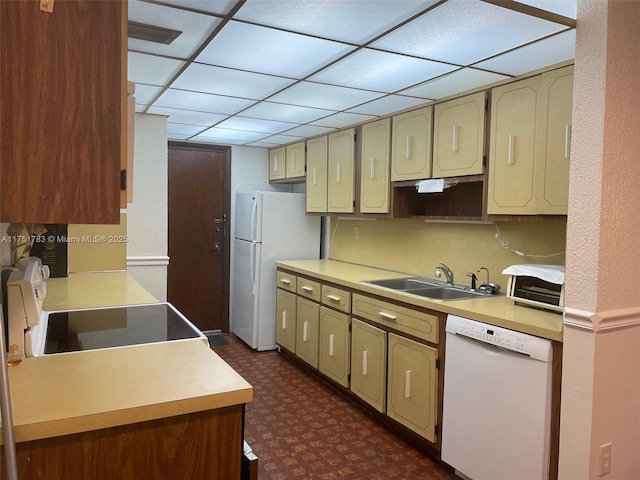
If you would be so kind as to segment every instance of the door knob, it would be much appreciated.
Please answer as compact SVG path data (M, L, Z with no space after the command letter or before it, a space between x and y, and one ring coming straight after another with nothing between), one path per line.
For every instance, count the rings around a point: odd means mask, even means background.
M215 242L213 247L213 251L214 255L222 255L222 248L219 242Z

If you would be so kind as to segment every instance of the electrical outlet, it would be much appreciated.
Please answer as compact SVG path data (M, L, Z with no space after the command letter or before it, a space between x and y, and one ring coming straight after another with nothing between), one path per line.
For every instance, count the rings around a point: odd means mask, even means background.
M600 450L600 475L603 476L611 472L611 449L612 443L608 443L601 445Z
M359 239L360 237L360 227L358 226L356 226L354 230L354 237L355 239Z

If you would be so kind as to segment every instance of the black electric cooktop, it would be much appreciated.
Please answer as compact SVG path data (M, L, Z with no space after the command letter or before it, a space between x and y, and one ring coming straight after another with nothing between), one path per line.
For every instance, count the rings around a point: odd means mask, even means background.
M172 305L163 303L161 304L141 305L96 309L49 313L45 343L44 354L51 354L108 348L194 338L198 338L201 334L176 311Z

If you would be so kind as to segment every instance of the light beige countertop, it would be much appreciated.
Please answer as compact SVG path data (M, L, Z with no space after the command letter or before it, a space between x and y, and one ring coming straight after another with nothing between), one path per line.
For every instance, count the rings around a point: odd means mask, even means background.
M79 352L24 359L20 365L9 367L9 375L16 442L21 442L70 434L243 404L253 400L252 386L238 374L200 339L190 339L136 346ZM66 279L49 280L45 309L52 310L147 303L153 303L157 300L126 273L73 274Z
M562 341L563 320L560 314L517 305L503 295L486 298L469 299L448 301L439 301L360 283L365 281L413 276L408 274L332 260L301 260L299 261L275 261L276 266L300 274L306 275L353 289L422 307L475 320L557 341Z

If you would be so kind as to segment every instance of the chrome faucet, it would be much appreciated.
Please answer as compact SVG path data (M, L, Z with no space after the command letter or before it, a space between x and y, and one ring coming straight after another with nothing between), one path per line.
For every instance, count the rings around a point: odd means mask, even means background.
M453 285L454 283L454 277L453 273L450 268L443 263L439 263L437 267L436 268L442 272L444 273L446 280L447 285Z

